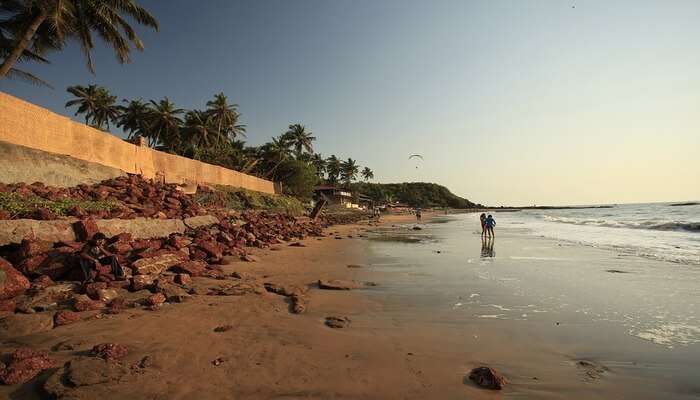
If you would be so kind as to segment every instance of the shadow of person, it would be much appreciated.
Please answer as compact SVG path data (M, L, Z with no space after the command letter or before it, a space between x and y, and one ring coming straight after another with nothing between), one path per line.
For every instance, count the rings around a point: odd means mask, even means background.
M494 238L488 237L482 237L481 257L484 258L491 258L495 257L494 242Z

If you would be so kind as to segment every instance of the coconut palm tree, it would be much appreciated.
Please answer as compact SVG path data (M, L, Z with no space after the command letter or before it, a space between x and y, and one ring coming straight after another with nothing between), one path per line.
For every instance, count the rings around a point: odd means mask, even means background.
M370 168L366 167L365 166L361 173L361 176L367 181L368 181L374 178L374 176L373 172Z
M99 129L109 131L110 126L110 122L117 122L120 114L120 107L116 104L117 96L112 95L109 90L103 87L97 87L97 100L93 118L94 125Z
M0 21L0 60L6 60L12 53L18 40L17 33L22 32L31 21L31 16L21 12L26 9L26 5L21 1L0 1L0 14L3 18ZM14 66L9 68L6 78L22 80L32 84L46 86L53 89L49 84L33 74L17 68L16 64L24 62L37 62L47 64L50 62L43 56L49 51L59 49L61 45L52 40L49 26L43 26L37 32L37 38L32 45L24 50L16 61Z
M238 137L245 137L246 126L238 123L241 114L237 110L238 104L228 104L228 100L224 93L220 93L215 95L213 100L207 102L206 118L208 119L212 126L216 127L217 139L219 141L226 139L235 139Z
M4 59L8 57L11 52L16 41L11 33L12 31L12 21L8 19L0 20L0 59ZM15 67L11 67L6 76L10 79L15 79L22 80L31 84L50 87L53 87L40 78L33 74ZM25 49L18 59L17 63L32 61L47 64L48 60L30 49ZM0 12L3 10L0 7Z
M313 166L315 167L317 174L317 176L321 179L323 179L324 175L325 175L327 163L326 161L320 153L314 153L311 157L310 161Z
M186 112L184 127L184 136L186 139L186 145L192 147L194 156L195 159L199 159L201 152L211 148L214 143L219 141L218 134L216 129L207 118L206 112L199 110L194 110Z
M175 108L175 104L166 97L158 102L150 100L151 109L148 115L148 119L149 131L147 136L152 147L162 143L164 148L170 151L174 151L181 143L179 134L183 121L179 116L184 113L184 109Z
M86 58L88 69L94 74L91 52L94 47L93 33L97 34L104 42L112 46L117 59L121 63L130 62L131 44L140 51L145 47L128 21L132 20L139 24L158 30L158 23L154 17L134 0L3 0L0 5L2 11L11 13L13 20L26 21L11 32L16 40L0 66L0 79L7 75L27 49L33 49L47 43L52 43L54 48L61 49L70 39L78 42Z
M289 125L288 131L284 134L294 148L294 153L297 159L301 158L301 157L304 152L313 153L313 147L312 142L317 139L312 134L312 132L307 132L305 126L300 124Z
M338 180L341 174L341 166L342 166L341 162L335 155L331 155L326 162L326 170L328 177L328 183L335 184Z
M277 138L272 138L271 142L267 143L261 147L262 154L267 164L272 166L265 175L267 177L274 177L275 172L282 163L290 158L292 154L289 143L283 135Z
M347 160L341 163L341 178L345 184L345 185L349 185L353 180L355 180L357 175L359 171L359 167L354 159L348 158Z
M119 106L120 115L117 122L117 126L125 130L128 135L128 139L136 137L147 137L148 127L148 121L150 109L149 104L140 99L130 100L122 99L126 106Z
M90 120L94 118L97 112L98 102L100 99L99 86L95 85L84 86L80 85L67 87L67 91L77 98L68 101L65 105L66 108L72 107L77 105L78 108L74 115L84 114L85 124L90 124Z
M84 114L85 123L101 130L109 129L110 122L117 121L120 113L120 108L116 104L116 96L111 95L108 89L97 85L91 85L87 86L76 85L67 88L67 91L77 98L67 102L65 107L79 106L74 115Z

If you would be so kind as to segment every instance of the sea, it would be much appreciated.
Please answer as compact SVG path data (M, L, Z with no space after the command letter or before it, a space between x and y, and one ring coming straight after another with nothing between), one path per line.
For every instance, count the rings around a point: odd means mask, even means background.
M497 222L494 239L483 239L477 213L436 216L430 221L374 228L370 233L369 257L372 270L381 274L375 293L396 322L423 319L426 324L439 322L474 332L474 338L500 331L525 347L532 339L568 350L567 357L596 359L623 377L643 381L659 390L642 398L656 398L662 392L672 398L697 398L700 393L700 301L700 204L675 205L668 203L614 205L606 208L544 209L509 212L490 210Z
M499 213L501 225L511 227L521 226L524 232L533 235L607 249L627 254L684 264L700 265L700 202L686 202L684 203L655 203L614 205L603 208L583 208L540 210L525 210L513 213Z

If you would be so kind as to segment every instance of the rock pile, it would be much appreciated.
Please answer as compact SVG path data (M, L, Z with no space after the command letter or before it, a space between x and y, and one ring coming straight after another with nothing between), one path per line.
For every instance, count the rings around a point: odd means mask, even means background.
M57 219L58 214L47 205L50 203L62 205L68 204L72 201L98 201L111 207L84 208L77 205L65 209L65 215L81 218L89 216L96 218L112 218L131 219L137 217L164 218L184 218L203 214L204 210L196 204L194 197L186 194L176 184L167 184L145 179L138 175L130 175L106 180L94 185L84 184L69 188L50 187L39 182L33 183L0 184L0 193L14 194L19 201L35 205L16 213L0 209L0 219L8 219L23 218L45 220ZM46 200L46 204L42 204L41 200Z
M45 242L27 238L18 245L0 246L0 312L34 313L52 311L54 327L66 325L82 320L78 313L99 310L117 314L126 307L142 305L156 311L165 302L183 302L191 296L192 290L189 286L192 277L227 278L218 265L229 255L249 260L246 247L266 247L311 236L322 235L322 223L280 214L250 211L221 218L218 224L199 227L158 239L135 239L128 233L119 234L107 239L105 248L113 253L125 271L125 277L115 276L110 265L99 265L93 282L81 284L86 279L80 266L80 254L86 242ZM264 293L265 289L259 282L254 285L242 281L210 291L216 295L235 295L241 293ZM75 223L79 238L86 240L98 232L93 220L87 219ZM303 312L306 302L301 293L289 294L294 305L294 312ZM143 293L136 302L130 294Z

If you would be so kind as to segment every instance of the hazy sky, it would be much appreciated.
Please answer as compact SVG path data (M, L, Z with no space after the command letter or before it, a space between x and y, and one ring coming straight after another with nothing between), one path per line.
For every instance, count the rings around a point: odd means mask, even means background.
M133 63L121 66L103 45L95 52L97 76L90 75L76 46L49 56L52 65L27 67L57 87L54 91L17 82L0 81L1 90L70 116L64 106L68 85L99 83L121 97L170 98L183 108L201 107L216 92L223 91L240 106L250 143L259 144L284 131L289 123L304 123L318 138L315 147L325 156L351 157L372 168L379 182L432 181L446 185L457 194L477 202L494 205L617 203L700 199L700 1L588 0L513 1L409 1L405 0L301 1L164 1L140 1L161 21L160 33L143 32L146 52L133 54ZM422 153L425 159L417 170L408 155Z

